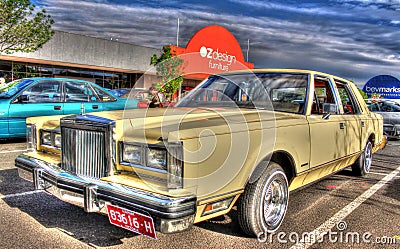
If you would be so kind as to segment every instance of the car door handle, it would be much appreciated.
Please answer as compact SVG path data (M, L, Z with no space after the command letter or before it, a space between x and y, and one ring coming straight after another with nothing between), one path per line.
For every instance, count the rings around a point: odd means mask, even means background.
M98 109L99 108L98 105L92 105L93 110L94 109Z
M61 110L62 109L61 106L54 106L54 110Z
M344 129L346 125L344 124L346 123L340 123L340 129Z

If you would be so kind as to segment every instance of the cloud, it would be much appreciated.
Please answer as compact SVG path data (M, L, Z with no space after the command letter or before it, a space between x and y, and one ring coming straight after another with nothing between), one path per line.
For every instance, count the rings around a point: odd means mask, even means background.
M159 48L166 44L176 44L177 20L179 16L180 22L179 44L186 44L195 32L204 26L215 24L223 26L232 32L245 51L248 39L250 39L250 60L258 67L269 67L302 68L319 70L353 79L360 84L365 82L375 74L390 74L398 77L400 61L400 36L398 16L400 5L397 1L363 1L359 0L315 1L266 1L233 0L229 1L181 1L133 1L91 0L82 1L70 0L45 0L40 2L41 7L45 7L55 20L54 29L108 39L117 39L122 42L127 42L150 47Z

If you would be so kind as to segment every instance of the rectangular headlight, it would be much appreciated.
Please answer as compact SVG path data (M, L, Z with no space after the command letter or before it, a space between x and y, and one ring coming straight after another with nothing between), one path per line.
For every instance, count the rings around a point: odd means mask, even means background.
M59 150L61 149L61 145L62 141L61 138L61 133L57 130L41 130L40 133L40 144L44 146L49 147L54 149Z
M134 164L141 165L142 163L142 147L140 146L127 144L123 144L123 149L122 160L129 163Z
M147 166L167 171L167 152L165 149L155 148L148 148L147 151Z
M54 146L57 148L61 148L61 142L62 142L61 138L61 134L59 133L54 133Z
M171 189L183 188L183 147L182 143L168 143L165 147L161 145L155 144L127 143L120 142L120 153L121 163L126 164L130 166L166 174L167 178L167 186Z
M27 142L27 149L28 151L32 151L36 150L36 126L33 124L27 124L26 128Z
M52 136L50 131L41 131L41 144L43 145L52 146L51 140L52 142L51 136Z

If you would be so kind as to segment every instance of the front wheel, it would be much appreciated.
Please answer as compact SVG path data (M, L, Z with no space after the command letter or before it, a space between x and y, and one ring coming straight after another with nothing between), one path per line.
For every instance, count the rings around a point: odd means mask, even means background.
M256 182L247 184L244 192L241 197L238 206L238 214L239 224L245 233L251 236L257 236L261 233L265 234L275 232L280 226L285 216L288 204L289 194L287 178L281 166L276 163L271 162L261 177Z
M367 141L367 142L362 153L355 163L352 166L352 170L355 175L359 176L363 176L369 173L372 163L372 143L369 141Z

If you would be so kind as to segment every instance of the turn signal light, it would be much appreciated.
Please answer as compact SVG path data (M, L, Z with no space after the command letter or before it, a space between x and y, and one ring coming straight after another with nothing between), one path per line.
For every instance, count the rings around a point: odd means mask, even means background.
M220 201L212 203L207 204L203 212L202 216L208 215L214 213L224 210L228 209L230 206L234 198L235 197L230 197L230 198Z

